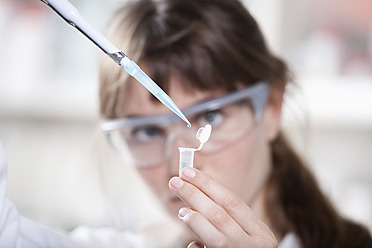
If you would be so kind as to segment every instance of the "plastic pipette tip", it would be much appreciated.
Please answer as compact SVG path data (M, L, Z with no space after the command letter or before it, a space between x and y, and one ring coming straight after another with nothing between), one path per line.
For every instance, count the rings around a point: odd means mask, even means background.
M191 127L191 124L187 119L182 112L176 105L168 95L139 67L134 61L130 61L126 56L121 63L125 70L147 89L160 101L167 107L183 120L187 123L188 127Z

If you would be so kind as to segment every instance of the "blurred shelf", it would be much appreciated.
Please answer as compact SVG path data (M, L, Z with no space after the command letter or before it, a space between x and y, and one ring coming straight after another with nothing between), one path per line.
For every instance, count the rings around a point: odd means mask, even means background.
M77 84L70 83L67 85L60 83L56 83L54 84L48 84L43 87L35 88L31 90L22 91L14 90L0 91L0 119L21 119L25 120L30 119L61 120L68 121L96 121L98 117L98 87L96 83L89 84Z
M284 115L283 125L290 125L299 119L293 116L293 109L300 111L303 119L307 119L313 127L336 127L363 128L372 129L372 78L367 76L363 77L353 76L317 77L310 75L302 75L298 80L298 88L296 87L288 97Z

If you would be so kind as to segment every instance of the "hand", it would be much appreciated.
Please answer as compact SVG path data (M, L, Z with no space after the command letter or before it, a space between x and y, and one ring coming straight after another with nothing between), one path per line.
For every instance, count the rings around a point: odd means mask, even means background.
M173 177L169 183L170 189L186 203L191 207L189 208L181 208L179 212L179 217L197 236L204 245L208 247L250 247L254 248L263 247L267 248L272 247L277 247L278 243L274 235L265 223L258 218L254 214L244 201L240 199L237 195L219 184L206 174L194 168L185 168L182 172L181 178L177 177ZM204 247L198 242L191 242L188 247Z

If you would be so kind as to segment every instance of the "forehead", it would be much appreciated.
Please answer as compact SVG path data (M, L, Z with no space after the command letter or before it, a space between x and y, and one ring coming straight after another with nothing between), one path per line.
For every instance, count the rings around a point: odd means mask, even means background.
M135 116L139 116L156 115L170 113L170 110L161 103L161 102L154 98L150 92L133 78L129 78L128 82L126 95L124 101L124 106L122 106L124 117ZM212 91L203 91L197 90L191 91L185 91L182 86L182 82L177 77L171 76L170 79L169 90L167 93L179 108L182 109L193 105L203 101L210 98L218 96L223 94L225 92L219 91L220 92Z

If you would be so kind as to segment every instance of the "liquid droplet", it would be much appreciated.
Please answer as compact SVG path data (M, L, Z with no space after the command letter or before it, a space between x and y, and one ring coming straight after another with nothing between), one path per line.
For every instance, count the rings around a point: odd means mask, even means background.
M187 127L190 128L191 128L191 124L187 124Z

